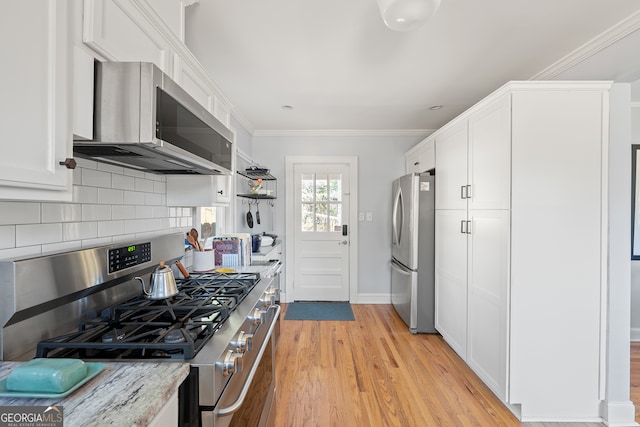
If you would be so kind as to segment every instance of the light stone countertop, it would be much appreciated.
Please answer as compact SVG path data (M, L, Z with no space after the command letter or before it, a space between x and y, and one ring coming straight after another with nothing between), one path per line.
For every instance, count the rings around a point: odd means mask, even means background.
M42 406L63 405L64 427L113 425L116 426L147 426L169 400L189 373L190 365L186 362L107 362L104 370L65 398L47 399L0 397L0 406ZM14 368L22 362L0 362L0 379L6 378Z

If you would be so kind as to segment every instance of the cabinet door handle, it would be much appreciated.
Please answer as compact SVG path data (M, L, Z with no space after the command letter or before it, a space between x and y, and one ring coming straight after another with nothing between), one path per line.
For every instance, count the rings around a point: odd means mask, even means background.
M460 232L463 234L467 234L467 231L465 230L465 226L467 222L468 221L462 220L459 222L461 223L460 228Z
M220 191L216 192L222 196L223 194L223 190L218 190Z
M68 169L76 169L74 168L78 165L77 164L74 158L67 158L63 161L61 161L60 160L59 165L64 166Z
M464 221L467 223L466 230L466 234L471 234L471 221Z
M420 162L418 161L416 162L414 162L414 166L418 166Z
M465 199L467 198L466 195L466 186L462 185L464 186L461 186L461 191L460 196L461 194L461 199Z
M466 188L466 198L470 198L472 197L471 192L471 185L467 185Z

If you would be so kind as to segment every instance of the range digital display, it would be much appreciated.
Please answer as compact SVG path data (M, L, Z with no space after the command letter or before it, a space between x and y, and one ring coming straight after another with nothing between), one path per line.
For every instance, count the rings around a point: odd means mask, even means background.
M124 269L145 263L151 261L151 242L147 242L141 244L131 245L109 250L109 272L110 274Z

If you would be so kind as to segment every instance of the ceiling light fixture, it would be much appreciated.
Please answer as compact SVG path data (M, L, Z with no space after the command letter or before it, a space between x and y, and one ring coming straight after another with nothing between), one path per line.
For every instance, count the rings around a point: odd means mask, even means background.
M410 31L418 28L424 24L437 10L442 0L377 0L381 15L384 22L391 30L403 32Z

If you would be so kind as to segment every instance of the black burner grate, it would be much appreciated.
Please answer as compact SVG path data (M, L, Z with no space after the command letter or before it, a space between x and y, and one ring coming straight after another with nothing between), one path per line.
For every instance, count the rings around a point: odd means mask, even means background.
M153 301L140 296L110 308L100 317L80 324L77 332L42 341L38 345L36 357L77 357L91 359L125 359L168 358L191 359L223 324L235 308L249 293L259 279L259 273L222 274L207 273L192 276L186 280L178 281L179 293L174 297L164 300Z

